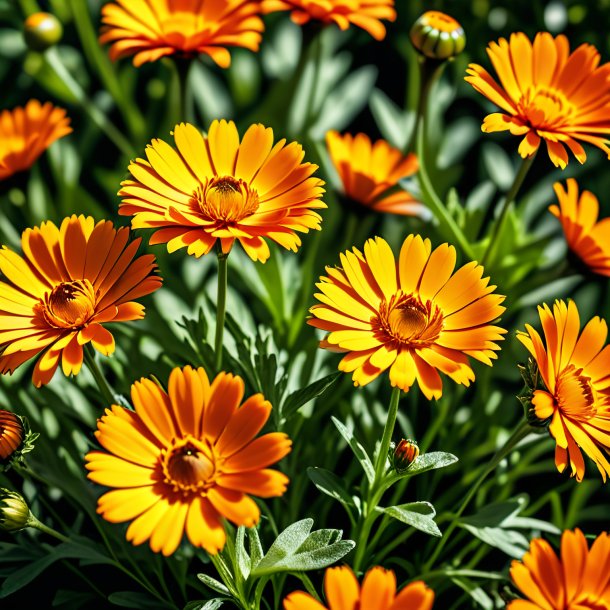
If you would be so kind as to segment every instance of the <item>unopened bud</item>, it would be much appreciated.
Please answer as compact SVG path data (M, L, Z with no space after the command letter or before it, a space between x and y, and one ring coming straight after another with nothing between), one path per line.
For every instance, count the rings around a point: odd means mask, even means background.
M0 409L0 460L5 461L10 459L23 443L25 433L23 423L20 417L14 413L6 410Z
M464 50L466 43L465 31L457 20L439 11L427 11L415 22L410 31L410 38L414 47L425 56L437 60L445 60L456 56Z
M22 496L18 493L4 488L0 488L0 529L9 532L15 532L24 529L30 525L31 515L28 505Z
M42 52L55 45L61 40L63 33L63 28L59 20L52 14L44 12L39 12L31 15L27 18L24 24L24 38L26 43L30 49L38 52Z
M394 469L398 474L402 474L407 471L415 460L419 455L419 447L415 441L408 439L402 439L394 449L391 459L392 465Z

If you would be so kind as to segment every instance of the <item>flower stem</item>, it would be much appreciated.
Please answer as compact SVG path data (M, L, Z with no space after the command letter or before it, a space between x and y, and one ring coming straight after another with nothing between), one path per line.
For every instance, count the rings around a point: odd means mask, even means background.
M459 519L482 484L487 477L497 466L516 446L516 445L533 430L525 419L514 431L506 442L494 455L472 487L470 489L456 512L453 516L453 519L447 530L437 545L433 554L423 568L423 572L428 572L440 554L452 533L459 523Z
M502 236L506 222L508 210L515 199L518 192L536 156L536 152L534 154L523 159L519 170L509 191L504 200L500 214L492 229L488 246L481 260L481 264L484 268L486 264L493 264L497 248Z
M178 94L179 100L173 122L176 125L182 122L188 122L192 120L192 114L190 111L192 106L190 94L188 86L188 80L192 63L191 59L176 59L174 63L176 70L179 88Z
M216 366L217 372L220 372L222 366L223 336L226 308L227 281L228 271L228 255L219 250L218 255L218 278L217 301L216 332L215 330L215 346Z
M398 407L401 391L399 387L394 387L392 391L387 418L380 446L375 465L375 479L374 488L378 485L384 477L387 458L389 449L395 426L397 417Z
M318 33L311 42L313 65L313 71L311 89L310 89L305 112L305 119L304 130L306 135L309 128L314 118L314 109L319 81L322 59L322 46L321 33ZM309 54L309 47L305 53Z
M117 399L115 398L115 394L108 383L100 369L96 361L95 352L91 344L86 344L83 351L85 363L93 376L104 399L108 406L117 403Z
M62 542L70 542L69 538L65 536L59 532L48 526L39 521L34 515L30 513L27 522L27 527L31 527L37 529L42 532L52 536L58 540Z

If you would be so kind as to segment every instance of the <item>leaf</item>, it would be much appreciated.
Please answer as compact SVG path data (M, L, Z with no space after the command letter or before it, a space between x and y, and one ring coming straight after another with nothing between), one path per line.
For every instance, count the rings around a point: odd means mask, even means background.
M323 468L313 467L307 468L307 475L317 488L323 493L335 499L345 506L348 511L355 506L353 498L348 493L343 484L342 480L332 472Z
M230 591L223 583L206 574L200 573L196 577L208 587L218 593L225 595L230 595Z
M451 124L444 130L437 159L437 165L438 169L443 170L448 168L458 162L465 156L469 149L479 137L480 131L479 122L471 117L461 117Z
M492 142L485 142L482 147L483 161L487 172L492 181L503 191L508 191L512 185L515 177L515 169L510 159L507 154L499 145Z
M398 479L414 476L432 470L447 467L457 462L458 458L453 454L445 452L429 452L417 457L406 472L402 474L396 474L387 481L387 484L390 485Z
M246 580L250 573L250 558L247 553L244 546L245 538L245 527L242 526L238 528L236 536L235 545L236 563L241 573L242 580Z
M422 501L384 508L378 507L385 514L417 529L431 535L440 537L442 534L434 520L436 512L432 504L428 502Z
M451 580L471 596L474 601L486 610L492 610L495 606L493 601L482 588L465 578L460 578L453 576Z
M281 414L287 420L310 401L324 394L334 383L342 373L337 372L328 375L310 384L304 388L295 391L286 397L281 408Z
M251 571L258 565L264 554L257 528L253 527L248 529L248 534L250 547Z
M108 597L108 601L113 604L122 607L141 609L150 608L158 610L159 608L159 600L151 596L144 593L131 591L114 592Z
M374 483L375 475L375 470L370 458L363 447L355 438L352 431L349 430L346 426L333 416L331 419L341 435L347 442L361 465L370 484Z
M522 534L514 530L509 530L498 527L488 527L478 528L468 524L462 524L462 526L479 539L491 546L498 548L511 557L519 559L522 557L529 547L529 540Z
M415 125L416 116L414 112L403 112L401 108L394 103L382 90L375 88L372 93L369 103L370 108L378 128L385 140L395 147L403 150L407 145Z

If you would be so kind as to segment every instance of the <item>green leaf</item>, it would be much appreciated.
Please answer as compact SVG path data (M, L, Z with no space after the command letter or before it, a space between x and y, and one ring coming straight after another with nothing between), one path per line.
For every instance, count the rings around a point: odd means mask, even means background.
M237 530L235 545L236 563L241 573L241 576L243 580L247 579L250 573L250 558L247 553L245 547L245 527L241 526Z
M339 371L328 375L310 384L304 388L297 390L286 397L281 408L281 415L287 420L310 401L322 395L331 387L341 374Z
M452 577L451 580L462 589L480 606L486 610L492 610L495 606L493 601L482 588L465 578Z
M476 537L489 545L499 549L509 556L515 558L520 559L528 549L529 545L529 540L522 534L514 530L509 530L498 527L486 527L478 528L471 525L462 523L462 526Z
M514 166L506 152L497 144L490 142L485 142L482 148L483 161L487 172L492 181L503 191L508 191L512 185L516 174Z
M200 573L196 577L208 587L218 593L225 595L230 595L229 589L221 582L206 574Z
M159 608L159 600L151 596L144 593L131 591L114 592L108 597L108 601L112 604L122 607L141 609L150 608L158 610Z
M437 159L437 165L438 169L442 170L446 169L460 161L466 154L470 148L478 138L481 132L479 121L469 117L461 117L451 124L444 130Z
M307 468L307 475L317 488L323 493L335 499L345 506L348 511L355 506L353 498L348 493L343 484L342 480L332 472L323 468L313 467Z
M406 147L408 143L415 125L416 116L414 112L403 112L401 108L394 103L382 90L375 88L372 93L369 103L370 108L378 128L385 140L395 147L402 150Z
M389 516L428 534L440 537L442 534L434 520L436 512L432 504L428 502L422 501L384 508L378 507L381 511Z
M334 424L341 435L347 442L361 465L370 484L374 483L375 475L375 470L371 460L364 448L355 438L352 431L347 428L346 426L333 416L331 419Z
M253 527L248 529L248 534L250 546L250 554L251 564L250 566L252 571L256 567L262 558L264 554L257 528Z

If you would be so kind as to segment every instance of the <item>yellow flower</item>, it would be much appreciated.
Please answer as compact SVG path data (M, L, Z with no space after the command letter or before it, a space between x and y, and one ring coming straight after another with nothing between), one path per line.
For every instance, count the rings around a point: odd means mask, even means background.
M186 247L188 253L198 257L209 252L219 239L223 253L228 253L237 239L247 253L254 261L266 262L271 252L264 238L268 238L294 252L302 243L296 233L320 228L321 218L314 210L327 207L320 199L323 193L323 181L313 176L318 166L302 162L304 154L302 147L295 142L288 144L283 139L274 145L273 130L254 124L246 131L241 144L235 123L223 121L213 121L206 138L191 124L176 125L174 134L177 150L161 140L153 140L146 150L147 160L138 159L128 167L134 179L123 182L119 193L123 198L118 213L133 216L132 228L157 228L150 244L166 243L169 252Z
M591 319L581 333L578 309L573 301L565 302L557 299L552 310L545 304L538 308L545 339L544 345L538 331L526 324L526 333L519 332L517 337L536 361L545 389L534 390L532 402L535 416L542 421L550 419L549 431L556 441L555 461L559 472L563 472L569 463L572 475L580 482L584 477L585 467L581 449L594 460L604 480L610 472L610 464L604 452L610 451L610 346L603 347L608 333L606 322L598 317Z
M100 43L112 43L109 56L114 60L133 55L133 64L138 67L147 62L155 61L165 56L193 57L199 54L206 54L222 68L230 66L231 57L226 47L236 46L258 51L264 26L259 14L260 10L259 3L249 0L118 0L107 4L102 9L102 24Z
M95 348L107 356L115 349L113 335L103 327L104 323L141 319L144 315L144 307L133 300L158 290L162 279L154 274L156 267L153 255L135 256L141 239L136 239L128 245L129 228L115 229L110 221L95 222L93 218L73 215L62 222L60 228L48 220L39 227L25 230L21 240L25 259L4 246L0 251L0 270L9 282L0 282L0 373L12 372L27 360L43 352L34 369L33 382L38 387L50 381L61 359L64 375L79 374L83 360L83 346L90 341Z
M320 292L314 296L321 302L309 309L313 316L307 323L330 333L320 346L347 353L338 366L341 371L352 373L355 386L368 384L389 368L390 383L407 392L416 380L427 399L438 398L442 395L442 381L437 371L443 372L456 382L468 386L475 377L469 362L469 356L490 365L499 347L494 341L501 340L505 330L489 324L501 315L505 308L500 305L505 297L493 293L495 286L488 286L489 278L482 278L483 268L474 261L454 272L457 254L454 247L444 244L432 251L430 240L410 234L403 243L397 263L389 245L380 237L366 241L363 254L356 248L341 255L342 268L326 268L328 275L317 284Z
M25 107L17 107L11 111L3 110L0 114L0 180L4 180L17 172L29 169L48 147L57 140L72 132L65 110L55 107L49 101L42 106L38 100L30 100Z
M466 81L505 112L487 115L481 128L486 132L509 130L512 135L524 136L519 147L519 153L525 159L537 151L542 139L546 142L549 156L555 166L565 168L568 162L567 146L581 164L586 160L586 154L579 140L601 148L610 157L609 140L604 136L610 132L610 63L599 66L600 54L591 44L582 44L571 54L568 39L561 34L554 39L550 33L537 33L533 45L524 33L513 33L508 41L503 38L488 46L488 54L502 84L497 83L483 67L472 63L468 66Z
M98 499L98 512L107 520L114 523L132 521L127 530L127 539L137 546L148 540L152 551L170 555L176 550L185 532L191 544L214 554L223 548L226 538L222 518L240 526L252 527L259 521L260 510L249 494L265 498L283 495L289 481L285 475L267 467L283 458L290 451L291 442L284 433L271 433L255 438L270 417L271 405L259 394L252 395L242 404L244 384L240 377L222 372L210 383L204 369L187 367L171 371L167 393L152 380L144 378L133 384L131 394L135 412L113 405L99 421L96 436L105 451L92 451L86 456L89 479L113 489Z

